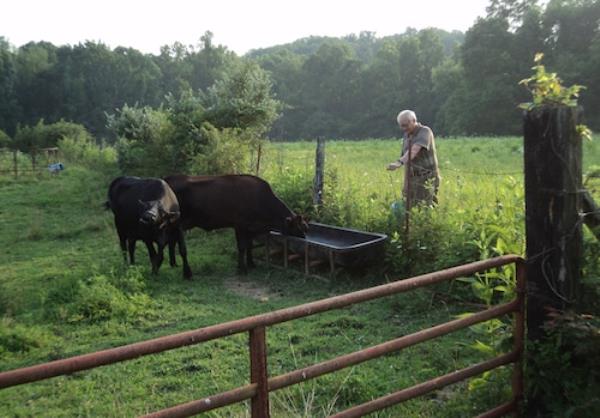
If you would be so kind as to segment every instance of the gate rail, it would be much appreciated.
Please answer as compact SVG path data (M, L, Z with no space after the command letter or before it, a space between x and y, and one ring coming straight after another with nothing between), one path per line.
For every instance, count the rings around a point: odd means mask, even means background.
M511 352L463 369L413 386L338 413L334 417L356 417L385 408L501 366L514 363L512 383L513 399L485 413L479 417L497 417L516 410L522 397L523 389L521 364L524 336L524 316L525 268L523 259L515 255L508 255L475 262L293 307L141 342L33 366L0 373L0 389L72 373L168 350L191 345L243 332L249 332L250 366L250 384L224 392L152 413L146 417L186 417L242 401L251 399L252 418L269 417L269 392L283 388L387 354L509 313L514 313L514 344ZM266 328L272 325L388 296L502 266L516 263L517 285L516 298L511 302L495 306L463 318L454 320L368 348L274 377L269 378L267 372Z

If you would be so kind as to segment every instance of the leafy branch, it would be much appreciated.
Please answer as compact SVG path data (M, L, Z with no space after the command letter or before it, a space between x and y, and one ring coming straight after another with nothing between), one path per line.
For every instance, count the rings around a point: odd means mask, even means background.
M569 87L563 86L562 81L555 73L546 71L545 66L541 64L544 54L542 53L536 53L534 59L535 64L532 68L535 72L533 76L520 81L519 84L525 87L532 93L533 101L519 104L519 108L529 111L544 106L564 106L573 107L577 106L577 101L580 91L587 87L575 84ZM580 137L590 140L592 139L592 132L585 124L580 124L576 126L577 133Z
M533 94L533 101L519 104L519 108L530 110L540 107L550 105L564 105L569 107L573 107L577 106L577 99L581 90L586 88L581 85L575 85L568 87L562 85L562 80L554 73L546 71L545 66L541 64L544 54L542 53L536 53L534 60L535 64L532 68L535 72L532 77L521 80L518 84L524 86Z

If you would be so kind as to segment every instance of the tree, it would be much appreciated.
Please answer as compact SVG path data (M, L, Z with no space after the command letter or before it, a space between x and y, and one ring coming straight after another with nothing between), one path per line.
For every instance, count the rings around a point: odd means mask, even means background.
M310 137L325 135L337 137L353 137L353 118L356 114L356 103L355 96L359 86L360 76L362 65L355 57L351 49L342 42L330 42L322 45L317 52L308 58L305 62L302 69L302 104L305 117L302 129L303 134Z
M520 27L525 15L532 9L537 8L538 0L490 0L490 3L486 9L487 17L490 18L503 20L508 22L511 28L515 28Z
M14 54L11 50L9 43L2 37L0 37L0 129L10 133L13 133L19 119L20 111L16 87L18 82L17 71Z
M464 89L460 90L461 97L457 100L463 106L460 110L464 123L460 130L464 133L477 134L513 134L520 131L520 120L517 108L518 102L517 98L518 82L517 71L518 65L512 54L515 35L509 31L509 25L506 20L498 18L478 19L476 24L467 32L464 43L461 49L461 63L464 70Z
M216 81L208 90L203 99L203 103L206 109L205 119L217 128L229 128L252 129L261 135L269 129L278 116L281 104L271 96L271 82L267 73L255 63L250 61L244 61L222 75L221 79Z

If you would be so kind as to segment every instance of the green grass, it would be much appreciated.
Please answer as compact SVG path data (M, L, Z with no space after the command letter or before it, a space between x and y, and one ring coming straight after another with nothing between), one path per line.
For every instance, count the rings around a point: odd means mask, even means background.
M399 141L329 142L326 147L326 196L330 203L322 212L313 212L306 190L313 175L314 143L272 144L266 150L263 175L294 209L305 208L326 222L387 233L398 238L388 245L385 265L361 274L341 271L333 280L321 280L294 272L260 266L246 277L237 276L235 244L232 231L190 231L187 240L194 281L183 281L180 267L174 269L165 264L157 276L151 275L146 250L138 243L138 267L127 267L123 264L111 214L101 207L111 177L72 163L59 176L0 176L0 307L0 372L215 324L344 293L479 258L482 250L498 242L478 245L464 240L482 240L480 232L500 227L503 236L515 238L517 250L523 247L522 154L518 138L438 139L438 150L443 178L438 209L415 214L410 247L402 248L402 226L390 216L389 204L399 196L402 172L387 173L384 165L398 157ZM0 391L0 416L18 417L105 416L136 416L249 383L247 335L238 335L216 341ZM278 325L268 329L269 373L273 376L392 339L450 319L473 308L459 301L471 291L457 283L439 286ZM480 336L470 329L271 394L273 416L324 416L481 360L484 356L469 346ZM509 397L508 370L501 370L496 382L477 389L464 383L385 411L376 416L459 417L476 414ZM585 144L584 161L587 170L600 160L598 140ZM208 416L249 416L246 404L214 411Z

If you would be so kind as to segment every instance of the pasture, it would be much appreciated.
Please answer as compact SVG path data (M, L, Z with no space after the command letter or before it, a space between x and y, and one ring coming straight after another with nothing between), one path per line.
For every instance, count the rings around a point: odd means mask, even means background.
M312 209L310 190L313 173L314 142L268 144L260 173L289 206L326 223L386 233L391 237L383 265L358 273L340 271L332 280L322 280L290 270L268 269L262 264L246 276L236 275L236 244L231 230L209 232L194 230L187 234L188 254L194 277L190 283L181 279L181 269L163 265L158 275L152 276L144 247L138 242L138 266L124 266L111 214L102 207L110 179L117 174L116 167L97 171L82 162L66 162L67 169L58 175L0 176L0 371L8 370L188 330L324 298L501 253L524 253L524 213L521 138L463 138L437 140L442 177L439 208L413 213L410 238L403 240L403 222L390 210L390 203L400 198L402 171L386 172L385 165L399 156L398 140L334 141L326 144L325 207ZM0 391L0 416L136 416L248 383L247 341L244 335ZM483 301L467 283L457 282L283 324L268 333L269 373L275 375L362 348L439 323L477 308ZM273 417L320 417L485 358L488 349L500 349L500 341L490 341L485 327L469 329L271 395ZM479 379L449 387L433 395L395 407L377 416L457 417L472 416L509 397L509 370L501 370ZM600 164L600 138L584 144L584 173ZM213 417L250 416L244 404L206 414ZM586 249L593 244L586 231ZM598 261L586 260L587 270ZM597 186L592 193L600 200Z

